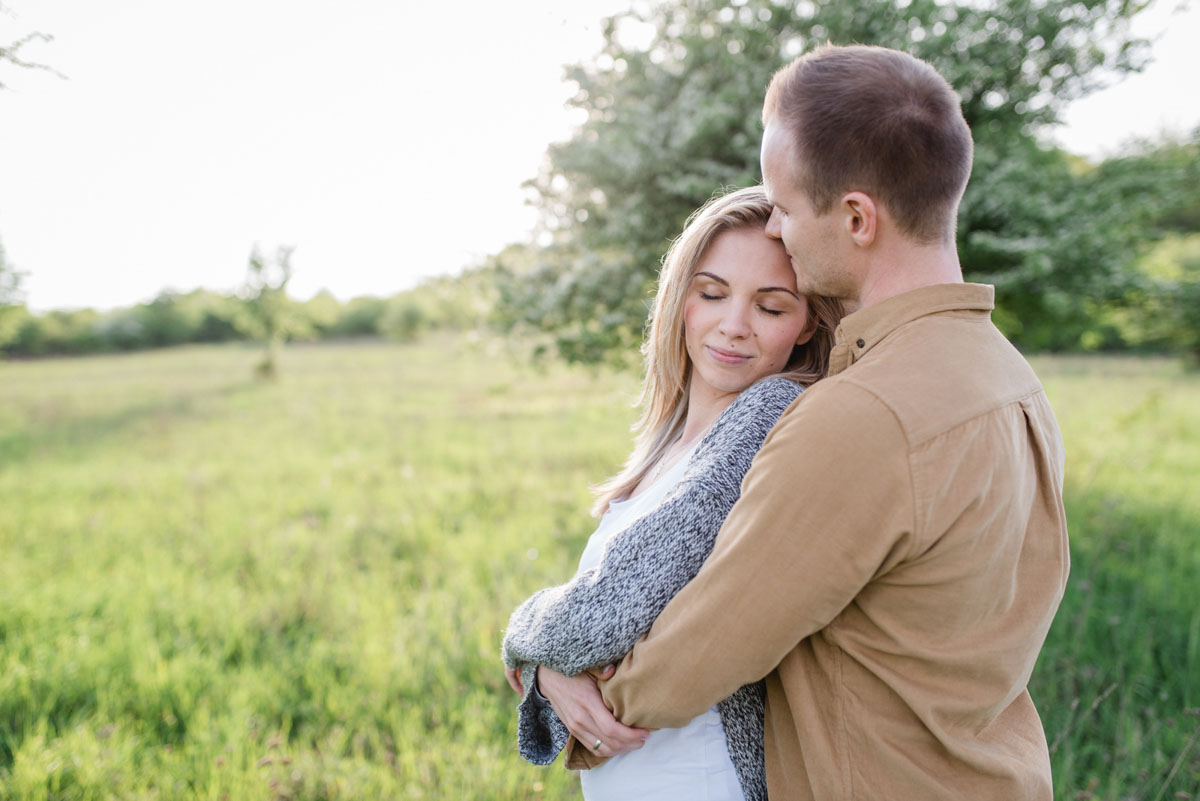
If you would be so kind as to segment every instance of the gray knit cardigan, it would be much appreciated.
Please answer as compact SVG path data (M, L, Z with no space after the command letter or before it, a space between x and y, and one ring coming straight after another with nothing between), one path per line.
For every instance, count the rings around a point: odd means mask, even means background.
M550 764L566 744L569 733L550 707L533 692L536 665L545 665L566 675L620 661L647 631L673 596L694 577L711 551L719 528L740 494L742 479L770 429L802 390L799 386L783 378L768 378L747 389L722 414L697 446L681 479L656 508L607 541L599 566L579 573L568 583L538 591L511 614L503 644L503 660L508 667L520 668L526 693L518 708L518 747L522 756L535 764ZM718 705L731 757L747 801L767 799L763 749L763 681L744 686Z

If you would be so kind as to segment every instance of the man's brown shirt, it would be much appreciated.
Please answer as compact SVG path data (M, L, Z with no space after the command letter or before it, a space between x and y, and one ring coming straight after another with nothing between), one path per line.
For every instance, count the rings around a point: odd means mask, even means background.
M847 316L839 327L830 376L801 395L772 430L743 483L743 495L720 530L714 551L697 577L678 594L601 690L618 718L630 725L655 728L681 726L744 683L767 677L766 762L770 796L781 801L920 800L1021 801L1051 799L1049 758L1043 728L1025 686L1064 590L1069 561L1062 493L1064 455L1059 430L1041 385L1028 364L991 323L992 287L947 283L905 293ZM567 765L580 768L595 757L573 747Z

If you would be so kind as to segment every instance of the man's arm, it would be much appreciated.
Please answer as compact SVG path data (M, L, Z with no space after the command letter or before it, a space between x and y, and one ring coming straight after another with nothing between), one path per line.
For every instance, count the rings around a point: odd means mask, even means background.
M832 381L812 387L772 431L745 478L741 497L722 526L713 551L696 577L671 600L651 629L619 665L614 679L600 683L606 702L624 724L648 728L679 727L744 684L763 678L802 640L829 624L871 580L903 558L914 528L912 494L906 441L891 411L872 394L849 383Z

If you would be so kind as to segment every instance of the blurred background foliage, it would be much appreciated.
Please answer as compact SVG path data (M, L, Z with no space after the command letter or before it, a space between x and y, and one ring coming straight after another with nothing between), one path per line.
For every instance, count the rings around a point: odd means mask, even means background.
M934 64L959 91L976 143L975 169L960 212L958 237L966 278L997 285L998 322L1021 347L1038 350L1184 348L1196 339L1172 280L1195 286L1194 270L1169 280L1143 260L1163 236L1194 234L1200 221L1198 139L1144 143L1121 156L1095 165L1041 143L1066 103L1145 64L1147 43L1130 35L1130 21L1145 3L1018 0L1002 3L958 3L921 0L866 3L685 0L613 17L605 28L605 47L595 59L566 70L579 88L571 103L587 117L571 140L550 147L542 172L528 183L542 218L539 243L502 252L494 260L501 278L498 317L503 326L544 332L567 359L589 361L631 356L636 350L661 256L690 213L719 188L757 182L761 99L770 75L791 58L821 42L878 44L906 50ZM1161 311L1171 306L1174 330L1163 331Z
M269 340L260 300L269 296L272 307L266 312L281 318L269 335L287 341L342 340L361 337L384 337L408 342L424 334L443 330L468 331L487 327L495 294L492 269L482 268L455 276L431 279L415 288L387 298L361 297L342 302L326 291L302 302L283 295L257 292L225 294L199 289L184 293L166 290L149 302L102 313L91 309L52 311L34 314L19 303L5 304L0 294L0 353L15 357L31 357L128 351L185 344ZM5 274L0 272L0 293L4 290Z
M1200 358L1200 270L1196 262L1200 224L1200 132L1132 144L1096 164L1045 143L1066 103L1145 65L1149 43L1132 35L1129 23L1148 3L1123 0L1008 0L1002 3L907 0L850 4L812 0L668 0L606 19L603 48L593 58L566 68L566 77L578 87L570 103L584 119L569 140L549 146L542 170L526 184L540 217L536 232L456 276L438 278L389 298L358 298L343 303L327 293L276 310L289 321L280 335L294 341L381 335L407 341L429 331L491 328L520 335L573 362L630 362L635 359L662 255L691 212L718 190L757 183L761 96L772 73L791 58L822 42L879 44L904 49L933 63L958 90L976 141L975 169L960 211L958 237L965 277L997 286L996 322L1026 351L1171 350ZM22 303L19 272L0 252L0 355L23 357L122 350L261 337L252 296L165 291L149 303L102 313L88 309L31 314Z

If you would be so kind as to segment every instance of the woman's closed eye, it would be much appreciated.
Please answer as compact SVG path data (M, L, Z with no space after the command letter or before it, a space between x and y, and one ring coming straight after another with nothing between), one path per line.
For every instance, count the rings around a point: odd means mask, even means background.
M776 317L781 316L786 313L786 309L775 308L761 304L756 304L756 308L768 315ZM717 301L726 299L726 296L722 294L715 294L702 289L697 290L698 295L702 300L709 301Z

